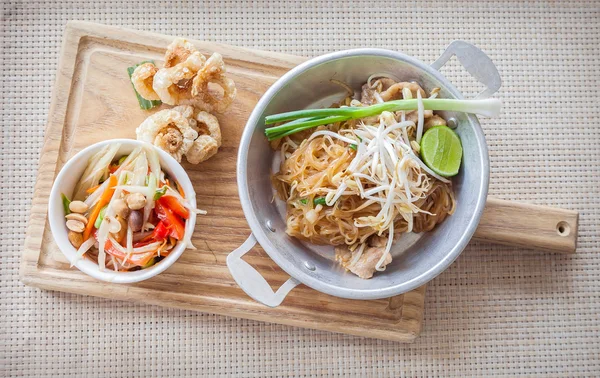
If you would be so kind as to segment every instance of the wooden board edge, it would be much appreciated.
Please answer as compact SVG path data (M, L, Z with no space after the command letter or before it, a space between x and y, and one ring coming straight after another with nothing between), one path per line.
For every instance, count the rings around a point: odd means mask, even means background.
M425 301L427 284L424 284L418 288L403 294L403 301L401 317L404 320L408 322L414 322L416 326L414 330L414 340L418 337L422 331L424 322Z
M157 43L166 47L177 37L146 31L141 31L133 29L106 25L91 22L74 20L68 22L67 26L76 33L83 36L96 37L105 39L124 40L129 43L147 46L148 40L151 36L153 44ZM225 57L232 56L231 52L241 53L246 56L251 56L254 60L258 57L258 63L269 65L287 66L291 68L307 60L307 58L294 55L248 48L213 42L204 41L188 38L195 45L205 50L218 52ZM126 38L122 38L125 34Z
M148 293L145 288L129 287L124 296L119 298L119 301L127 301L142 304L201 312L283 325L351 335L411 344L419 336L423 320L402 318L397 324L403 323L408 330L404 330L399 327L399 331L392 332L388 329L368 329L349 323L316 322L299 316L288 317L267 315L269 320L264 319L270 308L265 306L256 311L241 311L223 306L211 305L199 305L193 306L186 302L174 299L167 307L159 297L139 295ZM27 284L32 287L59 292L66 292L79 295L92 296L81 286L74 285L66 287L57 284L53 277L27 277ZM93 297L100 297L111 300L115 300L112 292L94 294ZM425 286L414 291L414 296L424 298ZM185 296L183 293L177 296Z
M26 284L35 278L43 234L47 219L47 208L49 193L49 189L45 186L43 178L49 174L53 175L52 182L56 172L58 161L58 152L62 143L62 131L65 123L69 97L70 97L77 57L77 49L83 36L72 22L68 22L63 33L63 39L55 81L52 91L50 108L48 113L43 144L38 165L38 170L27 227L23 253L21 254L20 275L21 281ZM55 140L50 136L60 131L60 140ZM38 195L42 190L48 190L48 195ZM52 152L54 147L58 143L57 152ZM67 55L68 51L76 53Z

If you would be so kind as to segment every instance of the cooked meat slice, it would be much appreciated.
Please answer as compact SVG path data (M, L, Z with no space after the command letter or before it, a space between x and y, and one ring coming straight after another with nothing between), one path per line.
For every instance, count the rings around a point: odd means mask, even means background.
M370 247L385 247L387 243L388 239L387 237L382 237L375 234L370 237L367 241L367 245Z
M361 98L360 102L366 106L378 103L374 93L378 91L385 91L396 83L393 79L383 77L381 78L374 79L371 83L372 86L369 86L366 82L362 87Z
M374 104L378 103L374 95L375 91L375 89L370 88L368 84L364 84L362 87L361 96L360 102L364 105L366 106Z
M391 87L393 85L397 82L392 79L384 77L383 77L381 78L375 79L380 81L382 85L382 90L384 91Z
M362 254L355 263L353 262L355 257L358 252L359 248L358 248L353 252L350 251L347 246L339 246L335 248L336 258L344 268L363 279L367 279L371 278L376 270L375 267L385 250L385 247L376 247L372 246L366 247ZM382 265L383 268L392 261L391 254L388 253Z
M437 115L433 115L433 116L426 120L424 124L425 131L432 127L439 126L446 126L447 124L446 120Z
M426 97L425 93L419 85L415 83L404 82L400 82L393 85L383 92L381 94L382 100L387 101L394 100L402 98L402 90L407 87L411 92L413 98L417 98L417 91L421 91L421 95L424 99Z

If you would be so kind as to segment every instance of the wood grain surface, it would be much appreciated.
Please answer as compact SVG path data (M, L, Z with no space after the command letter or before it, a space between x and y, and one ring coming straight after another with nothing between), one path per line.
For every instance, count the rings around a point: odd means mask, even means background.
M183 163L195 187L199 206L209 212L208 216L198 218L193 240L198 249L186 251L171 268L154 278L137 284L122 285L99 282L71 267L53 241L47 222L47 202L54 178L67 159L86 146L105 139L135 137L135 127L154 111L140 111L125 69L143 60L153 59L160 63L165 49L174 37L82 22L69 22L65 31L60 61L50 109L21 266L21 276L24 283L41 288L201 311L277 323L405 342L413 341L422 328L425 287L388 299L366 301L348 300L325 295L301 285L292 291L279 308L269 308L254 301L237 287L226 266L225 260L228 253L243 243L250 233L239 202L235 174L237 148L245 122L259 98L276 79L306 58L204 42L193 42L204 53L220 52L223 56L230 76L236 83L239 95L226 114L218 116L222 128L223 144L218 154L207 162L196 166ZM562 210L491 199L475 237L484 240L570 252L574 251L577 231L577 213ZM261 248L257 247L244 258L257 269L275 289L289 277L271 261Z
M578 212L570 210L510 201L488 198L485 209L475 234L473 238L501 244L538 249L551 252L572 253L576 252L578 224Z

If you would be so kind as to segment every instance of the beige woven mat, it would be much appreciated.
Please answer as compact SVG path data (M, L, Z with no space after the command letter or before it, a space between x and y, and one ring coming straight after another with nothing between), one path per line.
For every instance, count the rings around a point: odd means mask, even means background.
M600 374L600 232L600 122L598 117L600 64L600 3L558 2L381 2L324 1L311 3L213 2L185 6L168 0L157 3L114 0L73 3L66 1L45 4L3 0L1 69L0 292L0 376L108 376L112 377L201 375L278 376L448 376L531 375L592 376ZM472 244L447 271L428 285L424 331L414 344L408 345L191 312L43 291L26 287L18 279L19 261L64 26L71 18L307 56L353 47L380 47L399 50L431 63L452 39L466 39L485 49L497 64L504 81L499 97L506 101L504 116L483 122L490 149L492 172L490 193L498 197L576 209L581 212L578 254L569 257L482 244ZM480 88L455 64L443 71L467 94L475 94Z

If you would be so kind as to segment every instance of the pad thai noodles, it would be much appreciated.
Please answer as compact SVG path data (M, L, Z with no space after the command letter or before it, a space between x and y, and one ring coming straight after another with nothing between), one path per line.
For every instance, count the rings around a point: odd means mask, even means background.
M185 243L187 247L193 248L190 233L186 233L186 223L192 212L203 214L206 213L191 206L182 188L173 177L169 177L161 168L158 154L152 146L135 148L128 156L116 156L122 144L115 143L108 145L92 157L74 190L72 201L63 193L63 202L69 241L77 250L77 257L72 263L83 257L98 263L100 269L111 269L117 271L132 271L147 268L157 263L169 254L178 243Z
M372 75L355 96L350 87L348 96L339 104L334 104L332 108L347 107L358 108L400 99L417 99L417 109L410 111L384 111L377 115L364 118L340 121L293 133L271 142L272 147L279 151L281 158L280 170L272 176L272 182L278 196L287 206L286 232L291 236L314 243L335 246L336 260L346 269L364 279L371 278L376 271L383 271L392 260L391 252L393 241L403 233L431 231L454 211L456 204L450 179L435 172L423 162L420 152L422 136L431 128L446 126L446 120L431 110L425 110L422 99L437 98L440 88L434 88L428 93L416 83L401 82L387 75Z

